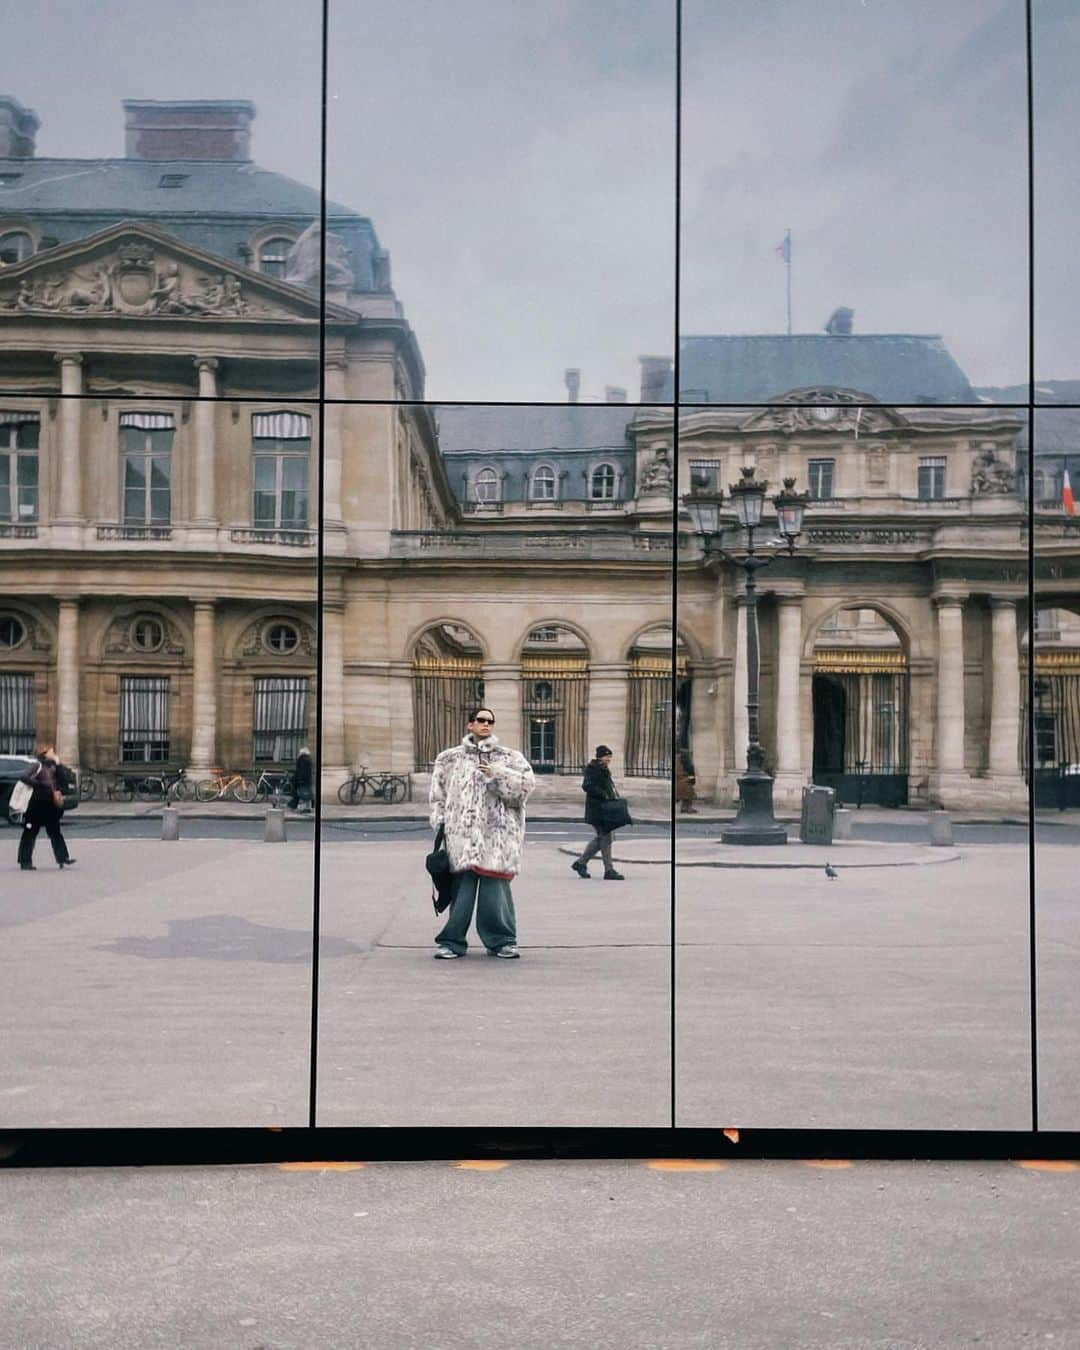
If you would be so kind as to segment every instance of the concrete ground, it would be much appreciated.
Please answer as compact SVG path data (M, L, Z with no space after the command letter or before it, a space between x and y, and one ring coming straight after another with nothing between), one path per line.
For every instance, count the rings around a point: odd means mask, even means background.
M435 1163L231 1168L0 1172L0 1348L7 1350L436 1350L927 1350L1075 1347L1080 1341L1080 1296L1077 1286L1080 1174L1075 1164L795 1162L666 1163L624 1162Z
M1028 1129L1031 1122L1027 852L1017 844L905 851L934 858L917 866L848 867L835 850L836 880L820 869L677 867L675 994L677 1121L683 1126ZM663 837L620 844L626 882L582 881L569 871L565 829L537 824L515 887L523 960L499 963L474 950L463 962L432 962L434 922L421 862L424 838L335 843L322 848L318 1120L322 1125L665 1126L670 1123L672 1002L670 870ZM309 844L272 845L236 839L124 840L81 838L76 870L58 872L41 840L35 874L4 871L0 995L0 1127L304 1125L308 1119L313 850ZM1074 901L1074 849L1047 845L1039 848L1038 973L1040 1126L1072 1130L1080 1119L1080 1022L1075 971L1080 928ZM853 856L895 854L895 846L855 844ZM785 859L816 852L790 845Z

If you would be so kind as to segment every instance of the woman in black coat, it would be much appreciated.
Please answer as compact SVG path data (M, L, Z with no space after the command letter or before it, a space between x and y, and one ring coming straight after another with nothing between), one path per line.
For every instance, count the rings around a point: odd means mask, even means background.
M290 809L313 810L313 761L309 747L301 747L295 762L293 774L293 796L289 804Z
M588 863L599 851L602 855L605 869L604 880L623 880L624 876L615 870L612 858L612 846L613 832L605 828L601 803L618 798L610 771L612 751L608 746L601 745L596 747L596 757L586 766L582 787L586 795L585 820L594 827L595 834L578 859L571 864L572 869L582 878L589 878Z
M38 764L24 775L22 781L32 788L32 796L25 812L18 850L18 865L24 870L35 870L32 859L37 836L42 827L46 828L58 867L62 868L76 862L70 857L61 829L61 821L63 810L63 793L61 784L67 781L67 773L60 764L53 748L49 746L41 752Z

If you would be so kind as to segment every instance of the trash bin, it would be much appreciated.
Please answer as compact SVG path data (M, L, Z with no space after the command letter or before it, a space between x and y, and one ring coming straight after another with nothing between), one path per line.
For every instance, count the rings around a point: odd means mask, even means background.
M807 844L829 844L833 842L835 800L835 793L832 788L817 786L803 787L800 829L800 841Z

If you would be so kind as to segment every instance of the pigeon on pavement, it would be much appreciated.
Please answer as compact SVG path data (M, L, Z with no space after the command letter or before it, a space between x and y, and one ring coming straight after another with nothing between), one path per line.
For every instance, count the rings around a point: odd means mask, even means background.
M825 873L828 878L834 879L838 876L838 872L833 868L829 862L826 862L825 867Z

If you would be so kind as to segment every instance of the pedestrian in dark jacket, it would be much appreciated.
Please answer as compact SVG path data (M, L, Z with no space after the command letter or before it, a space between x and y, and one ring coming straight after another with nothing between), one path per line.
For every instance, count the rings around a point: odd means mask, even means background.
M696 797L696 775L690 754L687 750L681 749L676 753L675 772L675 800L680 803L680 811L684 814L698 813L693 804Z
M309 747L302 747L299 751L295 762L293 774L293 795L289 804L290 809L313 810L313 760Z
M36 870L32 861L37 835L43 826L46 830L59 868L72 865L75 861L69 854L61 829L61 819L63 811L63 796L62 785L70 781L70 774L60 763L52 746L47 746L39 754L38 763L23 776L21 781L31 786L32 796L25 812L18 850L18 865L24 870Z
M613 751L603 744L596 747L595 757L586 767L581 789L586 793L585 820L594 827L595 835L571 867L582 878L589 878L588 862L600 851L605 867L604 880L624 880L623 876L614 867L612 856L613 833L604 824L602 802L618 799L610 770Z

